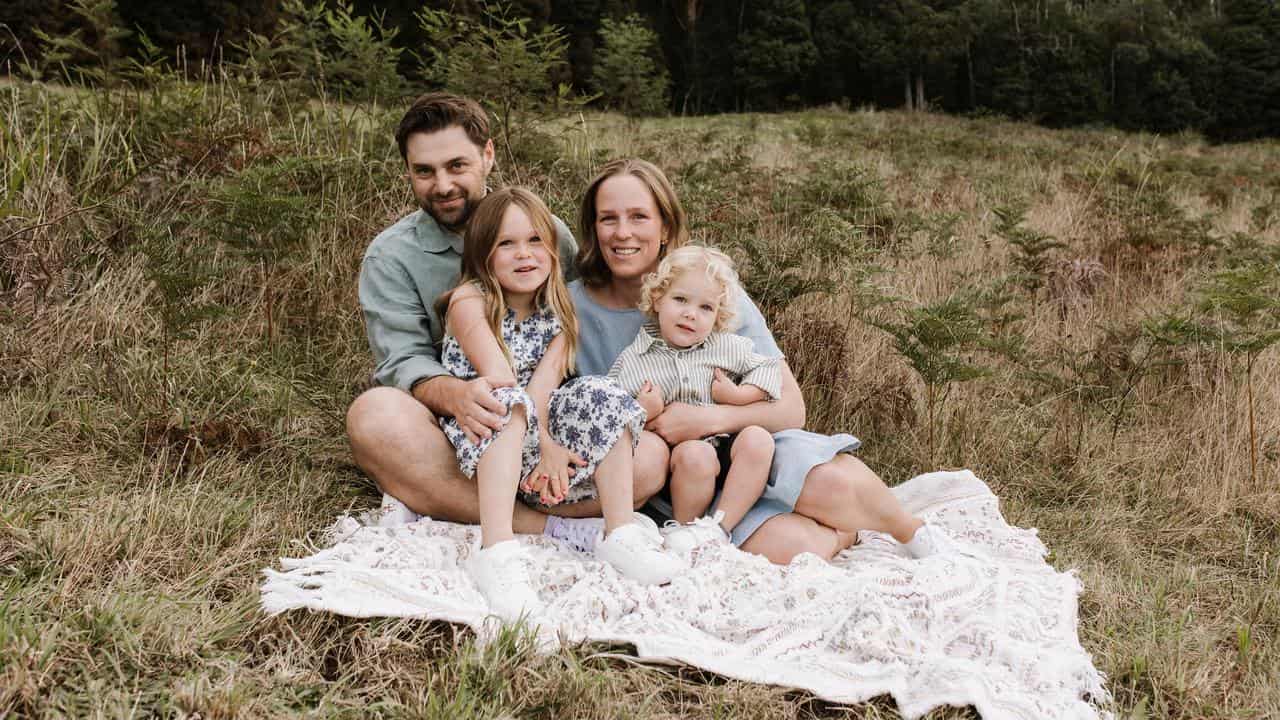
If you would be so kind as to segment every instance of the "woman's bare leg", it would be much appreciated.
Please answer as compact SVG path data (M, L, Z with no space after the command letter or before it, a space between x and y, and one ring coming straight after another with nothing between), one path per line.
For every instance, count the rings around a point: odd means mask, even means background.
M784 513L769 519L756 530L740 547L743 551L764 556L774 564L788 564L796 556L806 551L828 560L856 542L856 533L840 532L819 523L813 519L792 513Z
M864 529L888 533L901 543L907 543L924 522L907 512L881 479L857 458L847 454L840 454L830 462L814 467L806 477L804 487L795 507L795 513L809 517L836 530L850 532Z

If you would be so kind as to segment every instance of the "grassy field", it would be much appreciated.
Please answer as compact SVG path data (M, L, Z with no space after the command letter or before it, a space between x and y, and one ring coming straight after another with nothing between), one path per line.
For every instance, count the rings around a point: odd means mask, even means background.
M0 717L895 718L891 702L835 707L798 693L628 663L603 646L537 656L516 640L478 649L467 631L441 624L292 613L268 619L257 610L259 571L281 556L307 555L336 514L376 505L374 486L350 463L342 416L372 367L354 291L361 253L376 232L412 208L391 133L401 108L341 106L226 82L90 93L23 84L0 84L2 182L0 220ZM853 431L865 440L865 459L892 484L937 467L969 467L993 486L1012 524L1038 527L1057 569L1079 569L1082 642L1108 677L1119 718L1280 718L1280 354L1191 341L1161 317L1214 319L1194 302L1241 267L1275 275L1280 232L1280 144L1210 146L1195 136L1157 137L1104 130L1053 130L1003 121L832 109L792 114L646 120L594 115L550 119L500 151L500 179L532 186L572 225L579 193L603 159L634 154L661 164L676 181L700 240L733 250L805 387L813 429ZM930 329L939 316L970 333L963 344L947 348Z

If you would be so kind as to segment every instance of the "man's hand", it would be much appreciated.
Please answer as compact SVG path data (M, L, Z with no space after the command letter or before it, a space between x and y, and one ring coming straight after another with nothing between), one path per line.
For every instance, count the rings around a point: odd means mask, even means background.
M722 432L720 428L722 415L718 406L695 406L679 402L675 402L666 406L665 410L656 418L647 422L646 428L660 436L670 445L674 446L684 441L697 439Z
M481 377L468 381L444 375L431 378L413 387L413 395L436 414L453 416L470 441L477 444L482 438L488 438L500 428L508 410L492 395L495 388L513 386L514 382L509 379Z
M640 391L636 396L636 400L646 412L647 420L652 420L661 415L664 409L664 405L661 392L649 381L645 381Z

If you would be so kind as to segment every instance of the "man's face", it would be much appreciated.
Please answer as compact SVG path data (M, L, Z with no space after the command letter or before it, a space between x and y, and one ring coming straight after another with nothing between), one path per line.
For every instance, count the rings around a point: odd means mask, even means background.
M486 179L493 165L494 152L491 140L482 147L475 145L460 126L453 126L431 133L413 133L406 142L406 160L408 175L412 190L420 206L443 227L454 232L461 232L475 206L483 198Z

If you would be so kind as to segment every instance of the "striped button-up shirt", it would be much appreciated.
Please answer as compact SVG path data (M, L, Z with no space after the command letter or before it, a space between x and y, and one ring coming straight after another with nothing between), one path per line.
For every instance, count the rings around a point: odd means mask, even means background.
M732 333L712 332L702 343L685 349L675 348L667 344L661 337L656 323L650 321L643 326L632 343L625 349L611 368L608 375L634 396L639 393L645 381L651 382L662 394L664 404L679 402L695 405L712 405L711 388L715 369L722 369L733 381L759 387L775 402L781 395L781 357L766 357L754 352L752 340Z

